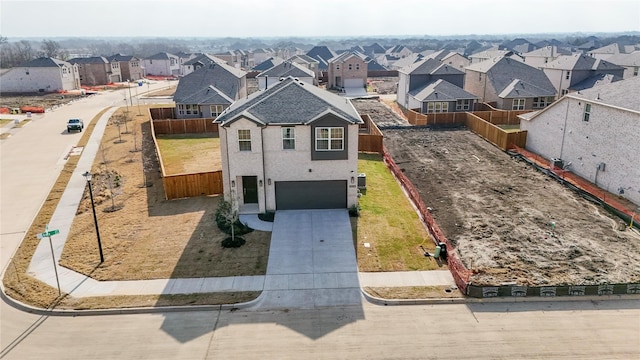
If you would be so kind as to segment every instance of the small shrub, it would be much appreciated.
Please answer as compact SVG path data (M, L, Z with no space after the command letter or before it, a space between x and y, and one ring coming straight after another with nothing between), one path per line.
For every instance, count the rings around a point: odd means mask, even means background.
M246 242L242 237L236 236L233 238L229 237L224 239L221 243L222 247L227 248L238 248L245 244Z
M350 217L358 217L360 214L360 209L359 205L353 204L349 209L349 213Z
M259 214L258 213L258 218L263 221L269 222L273 222L275 217L275 212L273 211L267 211L267 212Z

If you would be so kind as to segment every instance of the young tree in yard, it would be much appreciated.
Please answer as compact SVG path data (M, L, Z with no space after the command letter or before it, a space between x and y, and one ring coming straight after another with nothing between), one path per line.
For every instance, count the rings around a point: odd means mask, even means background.
M241 247L245 242L244 238L237 237L236 233L240 232L239 236L252 230L247 227L239 223L239 215L235 198L235 190L231 191L230 201L222 200L221 201L215 215L216 221L220 229L227 233L230 233L231 238L227 238L222 241L222 247Z

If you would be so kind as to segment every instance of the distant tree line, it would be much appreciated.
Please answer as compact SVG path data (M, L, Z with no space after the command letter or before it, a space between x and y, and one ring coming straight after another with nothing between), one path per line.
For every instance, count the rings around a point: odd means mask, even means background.
M172 53L188 51L189 46L181 41L172 41L161 39L154 41L126 42L116 42L101 40L72 39L57 41L44 39L40 42L33 42L25 40L10 42L8 38L0 36L0 68L9 68L17 66L36 58L43 57L51 57L62 60L68 60L72 57L79 56L110 56L119 53L126 55L133 55L140 58L144 58L160 52L167 52Z

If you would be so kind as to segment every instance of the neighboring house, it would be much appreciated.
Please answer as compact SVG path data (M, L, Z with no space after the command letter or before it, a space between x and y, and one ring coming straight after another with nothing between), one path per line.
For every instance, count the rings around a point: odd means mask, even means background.
M413 51L407 47L403 45L397 45L390 48L386 51L386 54L394 57L401 58L407 57L413 53Z
M624 68L604 60L599 60L583 54L575 54L568 56L560 56L555 60L544 65L542 69L554 86L559 97L564 95L570 91L575 85L586 80L591 77L598 77L604 74L610 74L622 78L624 74Z
M9 69L0 75L0 91L3 93L26 93L39 92L43 93L73 90L80 89L80 80L77 66L65 61L60 60L53 58L43 58L45 57L32 60L15 67Z
M607 59L612 56L625 53L625 49L624 46L617 43L613 43L608 45L595 49L589 51L588 54L590 56L597 59Z
M77 58L71 59L67 62L77 65L81 85L94 86L117 82L121 82L122 80L119 61L115 60L111 61L101 56L99 57Z
M116 54L106 58L110 61L117 61L119 64L121 75L122 81L126 81L128 80L135 81L144 78L144 69L141 65L141 60L134 56L128 55Z
M525 39L521 38L516 38L518 39L511 40L503 43L499 45L498 50L507 50L512 51L515 53L521 54L533 51L539 48L538 46L532 43Z
M320 74L319 65L319 61L305 54L298 54L288 59L288 61L296 63L314 72L316 80L313 84L317 85L319 80Z
M385 65L391 69L399 70L417 62L425 58L426 55L419 53L413 53L403 58L394 60L389 65ZM385 56L387 64L389 62L388 58Z
M463 56L459 53L454 51L446 50L441 50L433 52L429 50L421 53L419 57L416 61L426 58L434 59L454 67L462 71L471 64L471 61ZM394 64L396 66L403 60L407 58L400 60ZM403 66L410 65L411 64L407 64Z
M143 59L146 75L163 76L178 76L180 73L180 58L176 55L165 52L162 52Z
M320 209L347 208L357 205L358 133L361 117L349 101L328 91L288 77L269 89L251 94L248 98L239 100L214 121L219 124L224 194L226 200L236 203L242 213L262 213L268 211L294 209Z
M525 63L536 68L540 68L546 64L557 59L559 56L566 55L572 55L571 51L557 46L546 46L536 50L522 54Z
M316 76L311 70L296 63L285 61L267 70L262 72L256 76L258 83L258 90L264 90L276 84L283 78L290 76L296 78L313 86L315 82Z
M512 55L512 51L508 50L488 49L490 50L486 50L471 54L469 57L471 64L479 63L491 59L495 58L499 58Z
M622 54L614 55L608 58L607 61L616 65L620 66L624 68L623 78L626 79L633 77L638 76L640 67L640 51L635 51L628 54Z
M246 73L244 71L229 66L225 63L212 62L181 78L176 89L173 99L176 104L176 118L216 118L225 109L235 101L243 97L247 96Z
M328 68L328 61L337 55L337 54L326 46L315 46L306 53L306 55L318 61L318 69L320 73L320 77L324 78L327 74Z
M414 110L418 108L420 113L440 113L453 112L474 111L474 106L479 97L465 91L461 88L444 80L440 79L429 84L409 92L406 96L408 104L407 108Z
M398 71L399 79L398 79L397 102L402 106L409 109L416 108L411 106L410 99L414 98L413 94L438 80L444 80L453 85L463 89L465 81L465 73L452 66L443 63L437 60L428 58L430 59L423 59L415 63L403 68Z
M209 64L216 63L221 63L226 64L224 60L215 57L211 55L205 54L200 54L195 57L181 64L181 74L187 75L202 67L208 66Z
M365 52L364 53L369 56L375 58L380 55L382 55L386 53L386 49L378 43L374 42L373 44L366 46L363 47Z
M354 52L349 51L341 54L329 60L328 77L328 88L336 88L340 89L347 88L364 88L367 83L367 64L364 59L364 55Z
M543 111L520 115L521 120L520 128L527 131L526 148L548 159L561 159L565 168L606 190L624 197L640 206L640 170L637 155L640 151L640 142L637 137L640 132L640 102L637 97L640 92L640 77L633 78L566 95Z
M185 71L185 67L184 64L190 60L202 54L191 53L179 52L174 55L178 56L179 66L180 70L178 76L182 76L186 75L184 71Z
M465 69L466 74L464 88L467 91L479 97L481 102L494 103L496 108L507 110L519 110L542 109L555 100L556 90L543 71L508 57L488 59L484 62L472 64Z
M274 52L264 48L259 48L257 49L256 49L252 52L253 56L254 63L256 64L260 64L267 60L267 59L275 57L274 56ZM253 65L256 66L258 65Z
M267 70L284 62L284 59L282 59L278 57L270 57L253 67L252 71L263 71Z

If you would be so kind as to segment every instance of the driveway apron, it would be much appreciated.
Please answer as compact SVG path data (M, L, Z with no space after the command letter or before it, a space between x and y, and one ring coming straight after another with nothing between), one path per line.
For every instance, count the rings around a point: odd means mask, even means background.
M264 290L256 307L263 309L292 308L313 308L333 306L361 304L361 294L358 280L357 265L348 211L344 210L291 210L277 212L274 220L267 271Z

